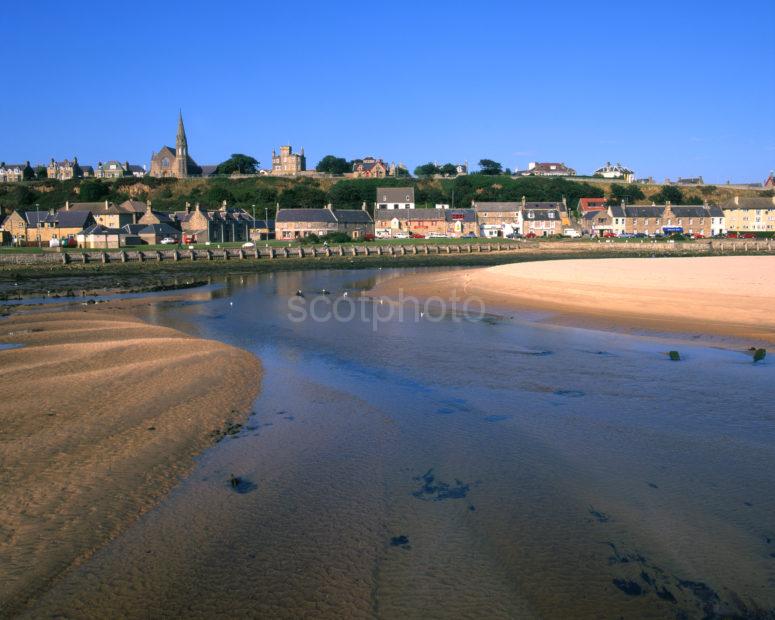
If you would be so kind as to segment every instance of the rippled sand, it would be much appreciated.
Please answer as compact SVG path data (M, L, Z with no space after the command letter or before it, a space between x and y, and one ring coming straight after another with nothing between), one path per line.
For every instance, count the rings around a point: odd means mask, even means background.
M166 494L192 466L192 456L214 441L213 431L222 428L227 418L243 418L257 392L261 366L253 355L217 342L193 338L175 330L148 324L132 316L100 307L76 311L20 314L0 322L0 342L22 344L21 348L0 351L0 601L0 616L20 609L25 600L48 588L59 574L88 557Z

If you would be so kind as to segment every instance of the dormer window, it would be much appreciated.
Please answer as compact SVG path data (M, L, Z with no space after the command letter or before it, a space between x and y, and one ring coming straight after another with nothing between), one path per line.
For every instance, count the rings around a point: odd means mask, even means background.
M529 213L528 211L528 219L534 219L535 217L535 216L534 212L530 211Z
M552 219L553 219L555 214L553 212L549 212L548 215L549 218Z

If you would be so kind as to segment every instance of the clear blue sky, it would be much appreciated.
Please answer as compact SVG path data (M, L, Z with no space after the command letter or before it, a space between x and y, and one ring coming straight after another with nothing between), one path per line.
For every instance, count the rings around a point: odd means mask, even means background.
M486 157L523 169L529 161L563 161L585 174L609 160L633 167L639 176L670 177L703 175L709 182L762 181L775 164L775 2L768 0L729 2L647 2L636 8L625 2L454 2L194 2L68 3L40 0L4 4L0 21L0 50L4 68L0 83L0 160L41 162L76 155L83 164L112 159L148 164L152 150L174 142L178 108L183 108L191 155L201 164L217 163L233 152L249 153L267 165L273 148L288 143L305 149L311 167L326 153L352 158L372 155L406 163L410 168L430 160L475 162Z

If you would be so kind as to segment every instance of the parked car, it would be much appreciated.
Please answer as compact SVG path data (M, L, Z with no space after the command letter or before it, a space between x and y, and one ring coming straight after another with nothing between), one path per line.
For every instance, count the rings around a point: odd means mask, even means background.
M376 237L375 234L370 233L366 233L363 237L364 241L374 241Z
M446 234L437 232L431 232L433 233L429 233L428 238L445 238L449 237Z
M531 239L537 237L536 233L532 232L530 232L525 235L525 238Z
M581 237L581 233L577 230L573 228L567 228L563 230L562 236L572 238L576 238Z
M393 233L393 237L399 239L406 239L410 238L410 237L409 233L401 231L400 231Z
M160 242L160 243L165 245L170 244L176 244L177 240L171 237L164 237Z
M702 239L706 236L700 233L694 233L693 236L694 239Z
M425 235L418 233L412 233L408 236L411 238L416 239L424 239L425 237Z
M470 232L465 235L466 238L477 238L477 236L474 232Z
M648 235L644 233L637 233L633 236L636 238L646 238Z
M518 239L523 237L521 233L515 232L505 235L506 238L511 239Z
M241 247L245 249L252 249L256 247L254 242L244 242Z
M614 233L610 231L605 231L602 235L603 238L614 238L618 236Z

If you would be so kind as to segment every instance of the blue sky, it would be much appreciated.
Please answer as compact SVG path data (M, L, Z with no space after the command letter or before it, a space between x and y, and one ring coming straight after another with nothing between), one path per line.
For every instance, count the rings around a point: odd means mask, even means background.
M217 163L235 151L251 154L267 166L273 148L286 143L305 147L310 167L328 153L351 158L372 155L414 166L429 161L498 160L508 167L526 168L528 161L563 161L585 174L609 160L631 166L639 176L670 177L703 175L709 183L762 181L775 163L775 1L618 3L606 2L379 2L148 2L77 4L41 0L4 6L0 20L0 57L4 58L0 90L0 160L41 162L76 155L83 164L112 159L148 164L152 150L174 142L177 110L183 108L191 155L201 164Z

